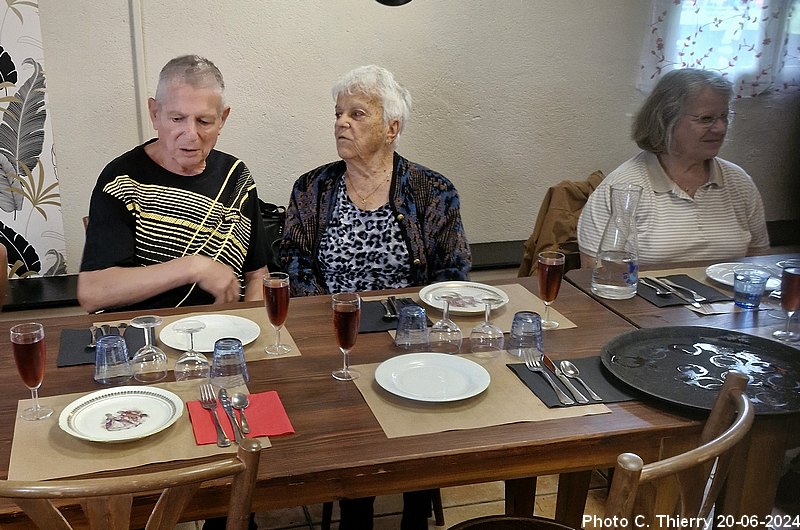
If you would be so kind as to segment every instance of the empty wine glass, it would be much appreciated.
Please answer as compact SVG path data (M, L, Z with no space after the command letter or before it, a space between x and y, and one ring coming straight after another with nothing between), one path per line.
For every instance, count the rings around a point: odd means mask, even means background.
M492 306L502 301L496 298L486 298L482 300L484 303L484 321L473 328L470 334L470 345L472 353L479 353L496 352L504 349L504 335L502 330L490 322L490 314Z
M176 381L191 379L208 379L210 372L210 364L208 358L201 353L194 350L194 334L206 328L205 323L201 321L188 319L179 321L173 325L173 329L177 332L185 334L187 339L187 351L179 357L175 364L174 373Z
M266 274L263 279L263 294L268 318L275 332L275 339L273 344L266 347L265 352L270 355L282 355L287 353L292 350L289 346L280 342L280 331L287 317L290 296L289 291L289 278L288 274L280 272Z
M13 326L10 330L10 337L12 345L12 351L19 375L30 391L33 403L31 407L22 411L20 416L25 420L43 420L53 414L53 409L40 406L37 389L41 386L43 380L46 354L44 329L41 323L26 323Z
M781 277L781 305L787 316L784 329L773 332L773 336L781 341L792 342L800 340L800 334L790 330L790 325L792 318L797 310L800 309L800 260L787 260L784 265Z
M343 368L332 372L332 376L338 380L353 380L360 376L359 372L350 368L349 363L349 354L355 343L359 332L361 308L361 297L356 293L336 293L332 297L333 321L337 342L343 355Z
M166 378L168 372L166 355L162 350L155 346L155 327L162 323L162 319L154 315L138 316L131 320L131 326L143 329L146 344L135 353L131 362L133 369L135 379L142 382L156 382Z
M443 307L443 317L432 326L429 333L429 344L431 351L435 352L450 353L459 353L462 341L462 333L458 325L449 318L449 311L450 301L449 297L442 297Z
M559 322L549 319L550 305L557 297L564 272L565 259L565 255L560 252L547 251L538 254L538 281L540 297L544 301L545 309L542 325L542 329L554 329L559 326Z

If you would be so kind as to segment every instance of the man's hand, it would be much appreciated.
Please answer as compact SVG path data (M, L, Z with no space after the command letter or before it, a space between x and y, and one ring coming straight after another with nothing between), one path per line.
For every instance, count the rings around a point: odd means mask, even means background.
M215 297L215 304L218 304L239 301L240 297L240 285L237 276L230 267L215 261L205 256L195 255L192 262L194 280L197 285Z

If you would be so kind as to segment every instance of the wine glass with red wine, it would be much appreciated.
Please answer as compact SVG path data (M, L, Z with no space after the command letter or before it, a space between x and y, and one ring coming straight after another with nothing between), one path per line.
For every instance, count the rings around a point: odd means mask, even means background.
M263 281L263 294L268 318L275 331L275 336L274 343L265 348L265 352L270 355L281 355L286 354L291 350L290 346L280 343L280 331L287 317L290 296L289 289L289 278L288 274L280 272L273 272L264 276Z
M332 296L333 321L338 345L343 355L343 368L332 372L332 376L338 380L353 380L360 376L359 372L350 368L349 363L349 354L355 343L358 335L360 322L361 302L360 296L356 293L337 293Z
M782 341L791 342L800 340L800 334L790 330L790 325L792 318L797 310L800 309L800 260L786 260L783 266L781 278L781 303L782 309L787 313L786 323L784 329L773 332L773 336Z
M545 302L545 309L544 316L542 320L542 329L554 329L559 326L559 322L549 319L550 304L557 298L564 271L565 260L565 256L562 252L547 251L538 254L538 279L540 298Z
M43 325L39 323L26 323L13 326L10 331L10 336L13 354L17 368L21 378L30 391L33 403L32 407L22 411L21 416L24 420L40 420L48 417L53 414L53 409L41 406L38 397L38 390L43 380L46 354L45 337Z

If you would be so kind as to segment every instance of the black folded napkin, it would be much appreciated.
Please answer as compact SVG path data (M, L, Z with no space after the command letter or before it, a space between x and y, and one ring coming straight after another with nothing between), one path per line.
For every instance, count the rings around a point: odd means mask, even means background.
M602 366L601 357L590 357L570 360L579 369L581 379L595 391L604 400L600 401L593 400L580 382L574 379L571 380L574 386L585 396L590 400L588 404L609 403L627 401L641 398L641 394L635 394L635 390L622 383ZM529 371L524 363L507 365L538 398L549 408L571 406L561 404L558 400L556 394L541 374ZM554 374L548 370L548 373L553 380L568 396L573 397L569 391ZM554 359L554 363L558 363L558 360ZM575 405L583 405L576 402Z
M704 303L710 303L728 301L733 301L732 297L698 281L687 275L672 275L664 277L679 285L686 287L695 291L708 299ZM656 295L655 289L640 281L637 290L638 295L658 307L664 307L680 305L686 305L689 303L672 294L665 296ZM684 295L690 298L689 293L678 290Z
M397 328L398 321L397 317L384 319L385 311L383 304L379 301L366 301L361 303L361 312L359 333L369 333L393 330ZM395 298L398 313L402 307L410 304L419 305L410 298ZM433 324L428 318L428 326Z
M85 347L90 343L91 339L90 331L87 329L65 329L61 331L60 347L57 358L57 367L63 367L95 363L95 349ZM131 356L144 345L144 329L134 328L129 326L126 330L124 336L129 355ZM112 327L111 334L118 334L118 329Z

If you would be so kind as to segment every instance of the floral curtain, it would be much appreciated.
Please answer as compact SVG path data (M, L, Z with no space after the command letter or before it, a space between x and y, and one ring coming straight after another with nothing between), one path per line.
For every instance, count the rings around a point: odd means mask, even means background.
M652 0L653 11L641 58L638 87L649 93L662 74L674 69L692 67L719 71L734 83L737 97L753 97L768 92L800 90L800 0Z
M56 161L46 97L46 82L38 7L38 0L5 0L4 9L0 8L0 243L8 249L9 277L20 277L66 274L65 245Z

